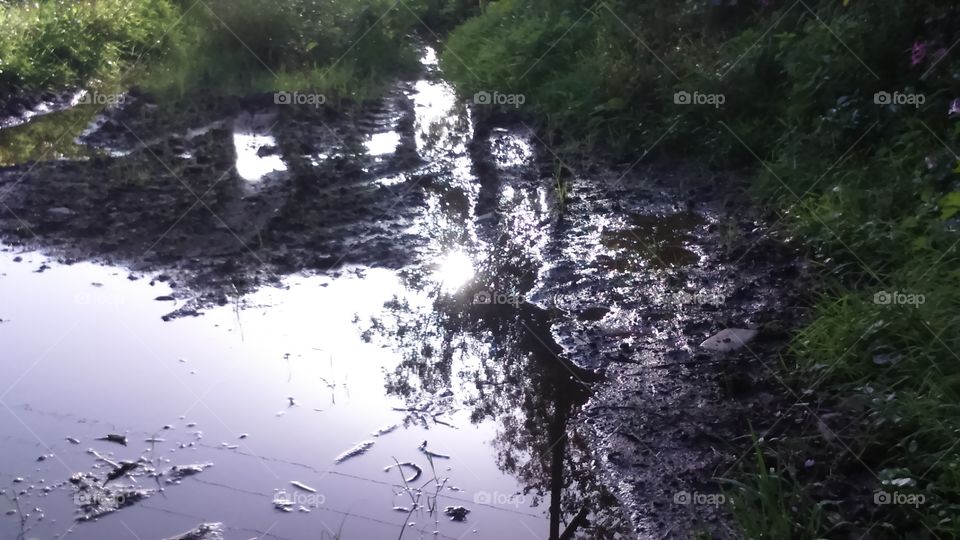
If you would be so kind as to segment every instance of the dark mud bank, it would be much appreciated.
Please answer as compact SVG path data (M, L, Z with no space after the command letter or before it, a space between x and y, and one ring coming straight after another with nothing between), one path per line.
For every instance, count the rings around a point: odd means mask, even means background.
M545 274L537 300L562 313L553 330L567 357L605 375L576 421L596 452L595 457L641 538L690 537L699 531L718 537L738 537L729 526L728 502L721 480L733 477L734 467L752 447L751 435L775 421L789 392L778 380L779 355L806 301L799 285L807 279L801 256L771 235L754 210L717 186L730 186L734 181L685 165L659 163L630 169L600 169L575 180L566 216L557 226L554 264Z

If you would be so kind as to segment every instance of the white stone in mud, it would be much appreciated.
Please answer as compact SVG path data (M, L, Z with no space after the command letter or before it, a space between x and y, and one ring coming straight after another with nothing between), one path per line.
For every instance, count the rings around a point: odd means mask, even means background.
M758 332L752 329L729 328L721 331L702 342L700 346L705 349L718 352L729 352L737 350L743 347L754 339Z
M66 207L55 207L47 210L47 215L49 219L54 220L63 220L68 219L76 215L76 212Z

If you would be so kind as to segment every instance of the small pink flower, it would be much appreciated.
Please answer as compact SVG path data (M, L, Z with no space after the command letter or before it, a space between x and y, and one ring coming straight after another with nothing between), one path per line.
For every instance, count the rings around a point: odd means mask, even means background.
M958 98L953 100L950 104L948 111L948 116L953 117L960 116L960 98Z
M925 42L921 41L916 41L913 46L911 53L911 66L915 67L921 64L926 57L927 53L927 46Z

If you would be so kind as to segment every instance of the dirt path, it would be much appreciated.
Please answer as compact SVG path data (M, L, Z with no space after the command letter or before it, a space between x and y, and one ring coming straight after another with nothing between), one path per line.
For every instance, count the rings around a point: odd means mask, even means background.
M803 276L794 254L769 239L744 208L709 186L722 185L690 166L568 167L569 197L557 193L555 155L523 123L474 122L471 109L456 99L430 62L423 80L400 82L384 100L345 109L274 106L268 96L203 104L200 115L166 111L139 94L96 120L81 142L99 150L91 160L26 162L0 170L0 234L6 244L48 250L64 260L101 260L140 272L160 272L187 304L169 317L199 313L298 272L335 272L349 265L398 269L415 286L424 276L410 268L441 265L458 254L472 260L472 279L460 289L437 295L434 313L418 324L401 305L389 306L380 329L387 328L408 354L404 366L388 378L387 389L413 399L453 384L447 350L425 354L425 333L436 329L453 351L458 333L484 336L498 365L475 377L477 388L499 388L477 404L477 411L504 419L502 466L540 492L549 505L553 539L567 528L589 538L612 538L631 528L642 538L687 537L696 527L729 537L717 483L750 445L744 434L768 421L782 397L772 382L771 355L781 347L798 299L787 296ZM708 353L699 345L711 335L728 328L758 329L757 339L735 353Z

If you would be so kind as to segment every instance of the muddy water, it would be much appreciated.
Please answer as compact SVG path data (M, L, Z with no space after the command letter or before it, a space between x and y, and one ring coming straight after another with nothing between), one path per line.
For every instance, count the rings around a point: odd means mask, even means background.
M498 425L493 419L474 423L465 404L477 397L466 381L454 381L449 393L433 396L437 414L416 415L400 410L422 405L384 392L384 372L396 371L401 356L364 338L355 321L377 317L386 302L405 291L396 274L386 271L345 272L341 278L290 277L283 288L266 289L243 299L244 307L227 306L209 311L202 317L162 322L171 305L153 300L170 293L167 287L144 278L132 282L123 270L89 264L58 266L36 274L44 258L28 254L17 264L9 252L0 259L0 295L4 301L0 340L4 344L2 433L4 484L8 494L25 489L19 505L28 513L28 537L48 538L71 531L71 538L125 537L130 529L147 538L190 530L198 521L222 521L239 536L269 532L270 537L299 538L343 528L348 537L383 538L398 534L408 516L392 508L411 505L398 471L382 471L395 460L415 462L428 471L418 484L430 479L429 462L418 448L425 439L430 450L451 457L434 459L437 475L448 480L437 501L440 507L465 505L472 511L464 524L418 511L410 518L411 537L440 531L440 537L457 538L474 531L488 538L527 528L540 532L546 528L543 508L531 508L519 482L500 470L493 455ZM75 524L74 492L68 485L44 494L43 490L80 471L91 471L96 462L88 447L118 460L162 460L171 464L214 463L212 468L143 502L91 523ZM286 491L311 512L279 513L271 502L278 488ZM375 441L369 452L336 464L335 457L364 441ZM464 356L451 366L455 372L469 372L480 360ZM110 432L128 436L127 447L96 439ZM17 531L18 515L3 517L4 537ZM289 482L298 481L317 490L316 494L296 490ZM423 299L411 294L403 302L424 307ZM143 488L155 487L151 478L137 478Z
M493 129L482 142L491 171L477 177L469 144L475 133L470 113L437 71L435 53L427 51L423 80L401 83L396 95L413 105L412 143L395 109L378 113L362 145L364 170L374 176L373 188L357 182L357 190L388 190L390 211L410 193L420 193L418 207L398 208L414 215L391 240L407 257L322 273L287 274L250 294L235 294L197 316L162 320L196 296L157 271L133 274L121 265L63 264L29 249L0 253L0 406L0 536L31 538L164 538L186 531L203 522L223 522L227 538L464 538L556 538L585 506L586 495L597 491L589 454L566 426L597 378L562 359L549 330L552 314L526 301L537 287L556 214L553 195L537 175L530 136L509 128ZM230 127L241 194L264 184L268 194L287 179L289 157L274 152L276 119L268 110L222 119ZM221 229L243 230L243 205L236 202ZM411 171L392 164L405 148L415 151L420 164ZM346 154L343 149L329 148L308 156L313 165ZM244 237L246 250L272 238L258 230ZM266 218L246 220L263 227ZM118 159L131 151L114 149Z

